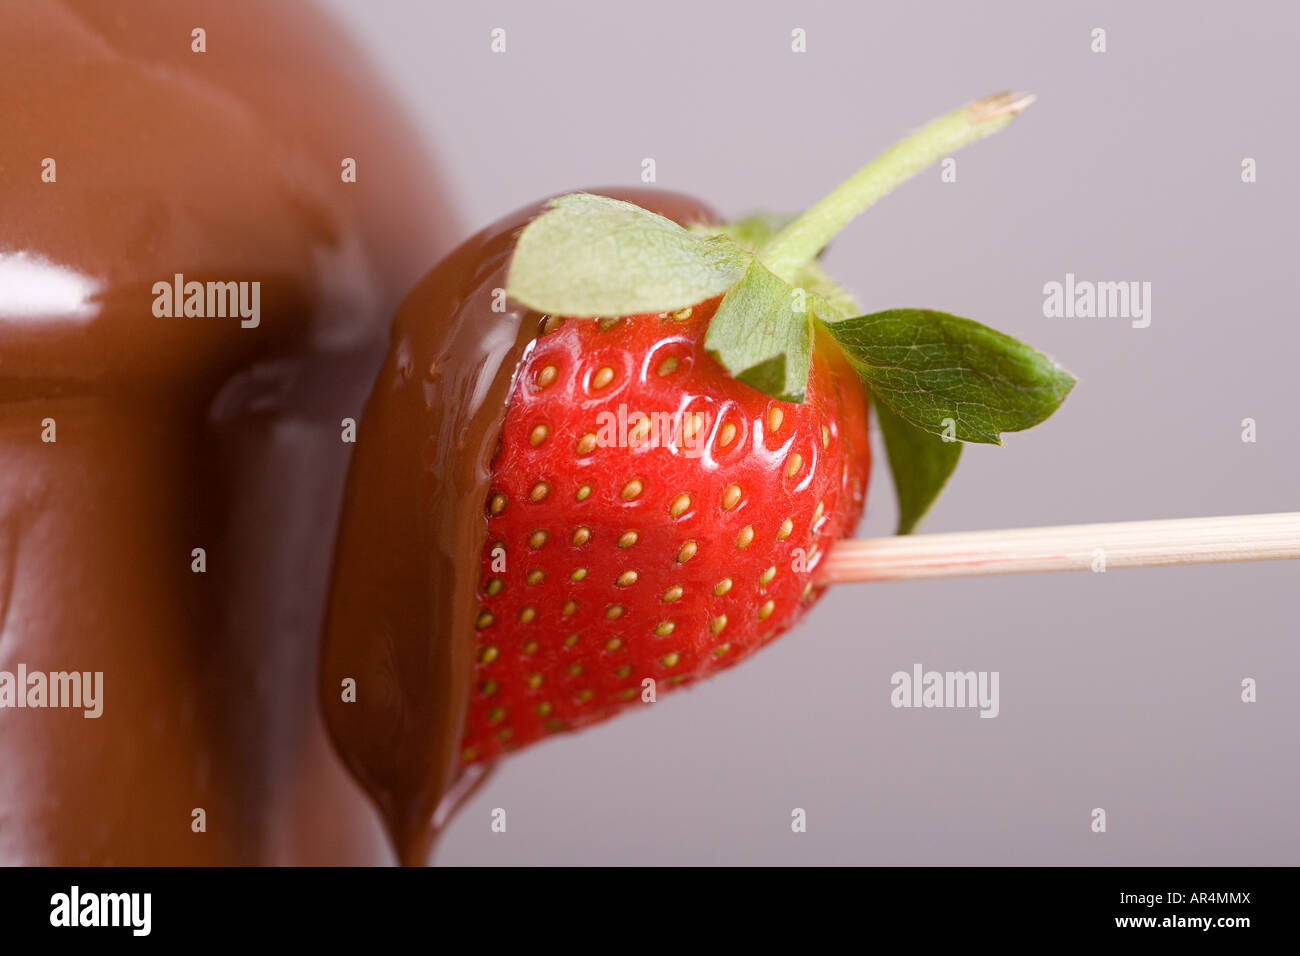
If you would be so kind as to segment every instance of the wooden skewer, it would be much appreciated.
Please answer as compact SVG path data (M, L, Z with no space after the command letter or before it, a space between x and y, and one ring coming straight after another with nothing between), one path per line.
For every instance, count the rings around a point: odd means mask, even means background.
M818 584L1078 570L1106 570L1122 568L1300 558L1300 512L1203 518L1107 523L837 541L816 574Z

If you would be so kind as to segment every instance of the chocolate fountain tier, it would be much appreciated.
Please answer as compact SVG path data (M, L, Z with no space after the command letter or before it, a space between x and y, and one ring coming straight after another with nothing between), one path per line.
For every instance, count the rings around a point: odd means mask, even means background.
M0 863L358 863L391 861L377 816L328 748L314 696L321 614L348 445L341 420L356 417L383 353L392 309L423 269L445 252L453 231L426 159L340 31L307 4L244 2L25 3L0 1L0 272L0 736ZM102 712L5 703L2 673L102 672Z

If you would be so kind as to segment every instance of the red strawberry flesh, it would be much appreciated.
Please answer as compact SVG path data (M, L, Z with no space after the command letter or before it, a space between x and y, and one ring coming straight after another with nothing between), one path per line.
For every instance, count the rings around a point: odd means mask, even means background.
M462 745L463 762L489 760L554 732L580 728L641 702L645 678L654 678L656 696L732 665L797 622L819 595L811 573L836 538L852 533L861 512L870 464L863 390L837 349L818 342L804 403L777 402L730 376L702 346L717 299L680 313L594 319L549 319L515 374L486 509L488 526L479 596L478 664Z

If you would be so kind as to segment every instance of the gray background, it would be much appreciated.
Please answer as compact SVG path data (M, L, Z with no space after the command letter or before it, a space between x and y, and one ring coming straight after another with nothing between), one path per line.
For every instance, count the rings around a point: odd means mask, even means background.
M801 209L908 129L971 98L1003 89L1032 89L1041 100L1008 130L959 154L955 185L930 171L881 202L840 237L826 261L870 309L906 305L946 309L986 322L1053 353L1081 382L1048 426L967 454L923 530L935 531L1297 509L1297 225L1300 167L1295 119L1300 17L1294 5L959 3L440 3L331 0L441 155L467 229L552 192L637 181L643 156L657 159L658 186L697 194L731 217L756 207ZM827 596L800 628L728 675L586 732L543 744L507 761L445 833L439 863L1294 864L1300 862L1296 565L1269 564L841 587ZM931 669L1001 671L1001 716L889 707L889 676L918 662ZM1071 271L1082 279L1151 281L1153 324L1139 331L1120 319L1044 319L1041 287ZM895 516L885 461L877 457L862 534L888 534ZM508 30L508 54L489 53L489 30ZM1240 680L1258 679L1259 703L1240 703ZM807 29L808 53L789 52L790 30ZM1090 30L1107 29L1108 53L1090 53ZM1091 808L1107 809L1109 832L1090 832ZM507 809L508 833L490 832L491 808ZM791 808L807 810L808 833L790 832ZM1258 443L1240 441L1242 418L1258 420ZM1240 161L1257 159L1258 183L1241 183Z

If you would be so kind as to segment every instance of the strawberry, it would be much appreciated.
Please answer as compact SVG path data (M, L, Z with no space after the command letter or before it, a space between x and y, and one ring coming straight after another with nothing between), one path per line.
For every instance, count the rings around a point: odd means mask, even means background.
M505 418L500 451L493 462L478 625L477 688L466 719L462 760L493 760L501 750L526 745L552 731L576 729L640 703L646 678L654 679L658 694L733 665L798 621L819 595L811 573L834 539L852 531L861 513L870 463L864 394L851 367L828 338L815 350L803 403L777 401L734 378L704 347L705 333L719 301L715 298L693 309L607 320L550 319L516 375Z
M759 216L728 225L678 224L630 203L584 193L560 197L518 234L507 279L508 296L542 316L539 331L514 374L490 479L476 621L477 661L461 741L461 766L483 764L556 731L575 730L737 663L797 622L820 596L815 570L836 539L852 533L862 511L870 462L867 428L868 395L877 413L900 504L899 533L910 532L954 469L962 442L1001 443L1000 435L1039 423L1061 403L1074 380L1046 356L979 323L930 310L896 309L864 315L815 260L828 240L859 211L931 160L1005 125L1029 100L1005 93L977 102L932 122L792 221Z
M852 533L862 511L869 470L867 407L878 423L899 503L898 533L910 533L952 473L964 443L991 443L1046 419L1067 395L1074 379L1041 352L969 319L923 309L863 310L820 266L820 251L855 215L920 168L1009 123L1028 100L1004 94L969 104L922 127L795 218L757 216L718 225L703 206L682 197L643 191L618 198L575 193L520 212L468 239L415 289L395 319L392 347L365 409L348 481L322 652L320 698L335 746L381 811L403 862L423 862L439 828L500 756L558 731L577 729L737 663L802 619L819 596L818 567L838 538ZM642 201L682 218L677 222L635 204Z

